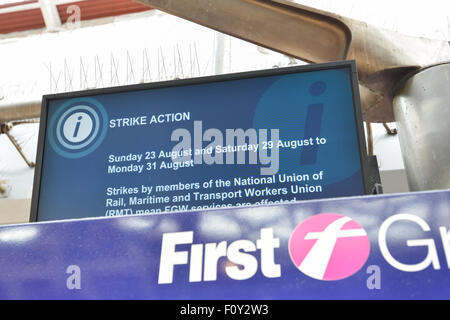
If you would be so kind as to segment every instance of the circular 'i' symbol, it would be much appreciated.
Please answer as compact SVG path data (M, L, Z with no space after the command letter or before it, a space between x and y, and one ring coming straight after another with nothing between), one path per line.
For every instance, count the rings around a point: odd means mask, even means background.
M60 155L67 158L79 158L85 156L95 150L103 140L106 134L107 129L108 119L106 112L101 104L96 100L88 98L82 99L74 99L67 102L60 107L52 116L48 130L50 143L54 150Z
M74 114L67 118L63 126L63 134L65 138L69 141L73 143L79 143L86 140L91 134L94 130L94 122L92 119L90 114L85 112L78 112Z
M298 225L292 234L289 241L289 252L292 261L301 272L314 279L332 281L346 278L356 273L366 262L368 258L370 250L370 242L366 232L357 222L348 217L342 215L329 213L331 214L321 214L310 217Z

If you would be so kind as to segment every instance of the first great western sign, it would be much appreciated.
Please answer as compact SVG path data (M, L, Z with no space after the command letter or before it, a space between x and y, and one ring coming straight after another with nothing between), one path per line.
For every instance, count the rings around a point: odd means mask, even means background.
M450 295L450 191L384 196L373 196L311 201L281 205L248 207L185 213L169 213L151 216L103 218L0 227L0 297L4 299L62 298L75 299L277 299L448 299Z

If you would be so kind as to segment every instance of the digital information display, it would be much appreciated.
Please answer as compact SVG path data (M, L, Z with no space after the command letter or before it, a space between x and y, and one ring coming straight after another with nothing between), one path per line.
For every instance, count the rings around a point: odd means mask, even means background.
M355 63L351 61L326 64L302 66L202 78L155 83L44 96L43 103L31 217L32 222L89 217L134 215L289 202L312 199L360 195L367 193L366 176L366 155L357 84Z

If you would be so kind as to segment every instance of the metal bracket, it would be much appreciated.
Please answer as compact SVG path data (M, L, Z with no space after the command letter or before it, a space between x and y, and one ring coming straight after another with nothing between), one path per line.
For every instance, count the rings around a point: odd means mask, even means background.
M20 145L16 139L12 136L10 132L13 127L17 125L24 124L33 123L37 123L40 121L37 119L27 119L29 120L25 120L10 122L0 123L0 134L6 134L6 135L17 150L25 162L27 163L28 167L33 168L35 167L35 163L29 160L28 158L23 151L22 147Z

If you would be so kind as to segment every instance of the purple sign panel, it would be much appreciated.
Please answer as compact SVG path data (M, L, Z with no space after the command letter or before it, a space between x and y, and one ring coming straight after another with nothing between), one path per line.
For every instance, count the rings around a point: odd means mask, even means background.
M72 220L0 227L0 299L214 299L219 300L262 299L266 300L289 299L450 299L450 191L431 192L318 200L271 206L253 206L196 212L184 212L137 216Z

